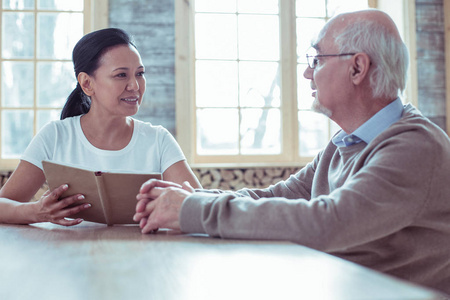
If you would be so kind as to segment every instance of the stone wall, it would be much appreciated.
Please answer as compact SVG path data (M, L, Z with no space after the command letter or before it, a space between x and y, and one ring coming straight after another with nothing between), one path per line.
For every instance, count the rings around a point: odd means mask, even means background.
M445 96L446 92L445 79L445 45L444 38L445 38L444 25L443 0L416 0L416 36L417 58L418 80L418 105L423 114L445 130L446 124L446 105Z
M144 100L137 115L139 119L150 122L156 125L162 125L174 135L176 135L175 96L175 31L174 0L142 0L138 1L130 0L109 0L109 26L122 28L132 35L134 38L146 69L146 76L147 82Z

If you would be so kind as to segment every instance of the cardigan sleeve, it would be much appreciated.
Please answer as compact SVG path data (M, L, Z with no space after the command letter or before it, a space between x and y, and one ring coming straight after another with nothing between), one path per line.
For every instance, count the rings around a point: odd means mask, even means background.
M430 183L433 179L433 172L438 166L439 161L448 163L449 159L436 143L416 143L417 134L411 133L388 139L367 150L361 156L358 169L347 179L343 185L326 194L309 199L306 187L302 185L302 178L307 174L311 176L312 168L316 163L329 164L327 157L320 160L286 181L264 190L243 190L235 193L229 192L217 194L211 193L194 193L184 201L180 215L181 231L203 233L218 237L232 238L288 240L327 252L336 251L366 243L393 233L409 225L418 214L430 196Z

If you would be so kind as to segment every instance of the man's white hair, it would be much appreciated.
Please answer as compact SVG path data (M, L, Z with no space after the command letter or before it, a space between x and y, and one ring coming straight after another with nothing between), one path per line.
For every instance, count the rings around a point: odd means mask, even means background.
M388 31L386 27L375 21L360 18L348 25L335 37L335 41L341 53L358 52L366 53L371 58L372 68L369 72L370 87L371 85L374 98L388 98L392 99L402 95L406 84L409 61L409 54L406 46L403 42Z

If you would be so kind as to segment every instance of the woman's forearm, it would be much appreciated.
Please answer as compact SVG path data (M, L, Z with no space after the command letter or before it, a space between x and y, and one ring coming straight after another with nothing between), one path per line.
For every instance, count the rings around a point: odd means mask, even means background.
M0 223L17 224L28 224L36 222L35 220L35 216L33 212L33 206L36 204L29 202L20 202L12 200L5 198L0 198Z

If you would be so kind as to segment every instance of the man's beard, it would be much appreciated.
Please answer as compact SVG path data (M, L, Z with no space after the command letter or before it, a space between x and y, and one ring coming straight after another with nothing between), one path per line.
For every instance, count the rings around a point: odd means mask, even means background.
M323 114L329 118L332 116L332 111L322 105L318 100L316 94L316 96L312 104L312 110L315 112Z

